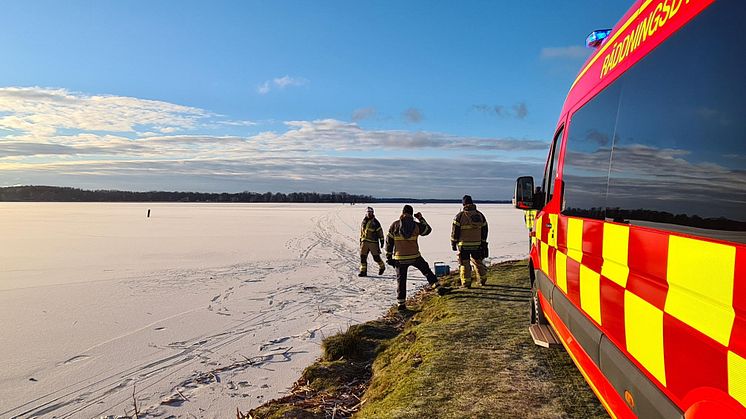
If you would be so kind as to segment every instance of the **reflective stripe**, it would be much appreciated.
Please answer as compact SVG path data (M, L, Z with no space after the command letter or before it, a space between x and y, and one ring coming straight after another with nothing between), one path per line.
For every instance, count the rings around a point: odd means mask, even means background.
M379 237L379 233L382 237L382 228L375 218L364 222L361 227L361 239L368 241L376 241Z
M524 218L526 225L527 229L532 230L534 227L537 210L526 210L524 213Z
M735 313L733 307L734 276L736 247L675 236L669 236L667 275L669 287L665 305L665 312L670 314L725 346L729 344Z
M580 263L582 262L583 252L583 219L569 218L568 221L567 244L568 253L567 256Z
M628 258L629 226L625 226L609 223L604 223L603 230L603 235L602 252L603 262L601 274L610 279L622 287L626 287L627 279L629 275Z
M393 258L396 260L409 260L418 258L421 256L420 253L415 254L417 255L399 255L395 254Z
M730 351L728 353L728 390L729 394L743 405L746 406L746 359Z
M548 233L548 244L552 247L557 248L557 236L558 218L558 214L548 214L549 222L551 225L550 229Z
M462 241L458 242L459 247L460 246L481 246L482 241L474 242L465 242Z
M624 292L624 320L627 345L627 351L632 355L660 382L665 386L666 382L663 334L663 312L656 307L629 291Z
M652 385L662 386L673 400L684 398L689 389L705 385L727 393L746 407L746 347L738 310L743 294L739 294L743 259L741 245L717 243L704 239L680 236L669 232L649 229L598 220L564 217L561 224L555 221L556 214L547 214L536 226L536 249L540 258L538 268L544 273L550 273L555 289L552 299L559 300L559 294L596 323L614 346L626 354L625 358L647 373ZM558 310L558 315L579 341L585 335L566 322L562 311ZM698 353L707 350L700 359L708 365L695 364ZM552 235L556 237L557 251L550 250ZM542 227L548 230L542 238Z
M600 57L604 55L605 51L614 44L615 40L622 34L623 34L629 25L636 20L643 10L647 8L652 1L653 0L646 0L628 19L621 27L612 33L610 38L605 41L601 48L581 71L569 89L571 90Z
M417 241L417 237L415 236L409 238L399 237L394 237L394 240L397 241Z
M600 275L587 267L581 264L579 277L580 279L580 298L581 308L595 321L600 325L602 324L601 316L600 295Z
M556 255L555 265L556 273L556 284L566 295L567 291L567 256L561 252L557 252Z
M549 273L548 254L548 250L549 246L543 242L538 242L537 244L541 243L540 244L540 250L541 258L540 256L541 269L546 275L550 275Z

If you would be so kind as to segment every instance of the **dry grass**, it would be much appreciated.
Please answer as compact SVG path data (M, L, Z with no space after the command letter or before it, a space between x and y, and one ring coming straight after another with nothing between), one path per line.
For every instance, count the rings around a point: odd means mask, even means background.
M529 291L525 261L500 264L490 269L486 286L466 290L461 288L442 298L426 292L407 303L412 310L402 316L392 311L384 319L351 328L346 337L329 338L325 343L325 358L307 369L295 390L306 388L307 392L272 402L252 412L253 417L348 417L355 412L355 418L477 418L481 417L570 418L608 417L563 348L545 349L534 345L527 331Z

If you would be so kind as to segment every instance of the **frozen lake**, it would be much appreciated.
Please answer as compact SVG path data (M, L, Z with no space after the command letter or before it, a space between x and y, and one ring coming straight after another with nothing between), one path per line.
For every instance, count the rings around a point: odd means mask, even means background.
M133 413L133 390L145 414L184 417L234 417L237 406L243 411L282 394L296 380L303 369L320 355L320 340L352 324L376 318L395 302L394 272L389 266L384 274L358 278L358 233L366 205L304 204L0 203L0 417L95 417ZM527 239L522 212L507 205L478 205L490 224L490 261L526 258ZM435 231L419 241L422 253L427 262L443 261L458 266L449 241L452 219L462 206L456 204L417 204L414 211L421 211ZM400 215L401 204L374 205L384 231ZM418 273L411 275L410 291L425 281Z

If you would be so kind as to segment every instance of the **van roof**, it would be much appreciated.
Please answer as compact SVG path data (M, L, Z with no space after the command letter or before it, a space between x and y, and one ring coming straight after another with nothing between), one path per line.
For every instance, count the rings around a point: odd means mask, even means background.
M560 124L569 111L579 103L584 103L617 78L713 2L714 0L693 1L681 0L637 0L613 27L610 34L582 66L568 93L560 119Z

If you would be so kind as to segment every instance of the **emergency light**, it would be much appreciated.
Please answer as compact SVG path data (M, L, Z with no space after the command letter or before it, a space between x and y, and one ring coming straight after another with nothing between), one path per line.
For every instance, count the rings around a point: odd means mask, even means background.
M590 48L596 48L602 43L604 39L608 37L611 32L611 29L603 29L599 30L595 30L589 34L586 40L586 46Z

